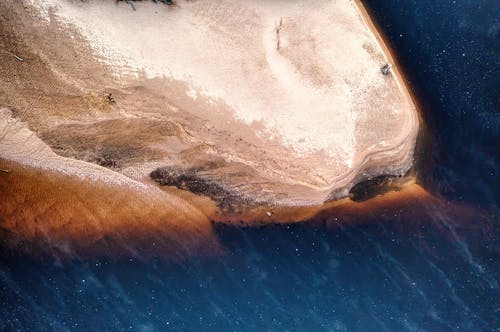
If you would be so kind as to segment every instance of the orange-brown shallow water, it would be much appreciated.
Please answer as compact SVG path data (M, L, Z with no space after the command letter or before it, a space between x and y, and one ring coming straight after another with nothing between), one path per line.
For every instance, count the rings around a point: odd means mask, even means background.
M473 208L440 200L412 181L403 185L398 189L358 202L353 201L348 198L321 206L288 208L262 207L251 209L244 214L223 215L213 202L186 192L183 197L194 208L186 209L181 206L173 206L166 200L152 204L132 191L82 181L74 178L28 168L1 159L0 169L9 171L0 173L0 212L1 240L6 249L22 252L37 256L52 255L63 257L81 256L92 257L116 257L153 256L176 260L193 256L212 257L225 253L216 234L217 224L224 224L228 227L283 225L299 222L328 228L346 225L361 225L383 219L400 220L401 228L405 228L405 223L428 218L430 212L434 215L439 211L447 218L469 220L473 215L481 216L481 211Z
M114 188L97 183L91 183L72 177L33 169L0 159L0 168L9 172L0 175L0 221L2 241L9 248L36 255L51 253L56 255L69 256L78 254L93 256L107 255L112 256L134 256L140 253L163 256L175 259L190 254L197 256L212 256L217 254L220 250L209 219L199 211L180 204L174 205L166 198L153 202L126 188Z

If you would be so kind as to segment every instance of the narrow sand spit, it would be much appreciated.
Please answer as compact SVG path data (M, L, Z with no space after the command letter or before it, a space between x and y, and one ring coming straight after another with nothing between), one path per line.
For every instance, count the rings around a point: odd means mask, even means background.
M108 191L125 192L137 198L134 206L144 205L144 214L163 209L161 220L175 214L170 223L188 229L191 222L201 229L202 238L210 237L207 217L221 221L265 213L267 222L274 222L267 212L268 206L301 209L344 197L357 182L379 175L403 175L411 168L418 125L417 112L397 67L388 77L381 74L380 67L394 61L360 4L349 0L279 1L208 0L180 1L174 6L157 5L149 1L135 2L135 11L127 3L111 1L29 0L22 1L6 0L0 4L0 57L0 159L20 172L43 174L43 178L57 176ZM2 221L7 223L14 215L6 210L15 201L3 196ZM50 218L54 206L38 212L43 219ZM62 223L86 224L88 216L80 215L81 220L67 220ZM136 222L142 219L138 210L132 213ZM114 218L110 215L100 215L101 221ZM15 173L8 173L9 181L14 181Z

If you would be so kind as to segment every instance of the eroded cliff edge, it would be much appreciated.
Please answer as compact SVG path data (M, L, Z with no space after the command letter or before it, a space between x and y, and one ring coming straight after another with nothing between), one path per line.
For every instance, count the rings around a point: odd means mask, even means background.
M286 3L275 1L178 1L175 6L162 6L149 2L135 3L136 11L125 3L57 0L24 1L7 0L0 4L1 57L0 80L1 131L0 136L0 168L14 171L0 174L2 229L19 234L19 226L30 222L39 226L50 220L88 230L88 223L119 226L124 217L112 213L127 204L137 205L137 211L128 214L140 226L141 220L188 229L193 223L204 229L202 238L210 237L210 219L221 221L248 219L251 211L268 211L268 206L304 211L342 197L359 181L379 175L402 175L411 167L418 124L416 109L396 68L390 76L381 75L380 67L392 61L356 2L323 0ZM77 199L53 204L44 209L34 209L35 202L60 195L49 186L37 185L38 191L24 186L14 194L6 190L30 172L38 172L48 179L60 176L85 186L97 186L93 194L81 195L74 189ZM120 199L101 200L109 213L91 213L101 203L88 199L109 191L108 198L127 192L133 204ZM54 211L82 209L81 203L90 213L71 217ZM62 240L75 241L60 231ZM277 221L266 212L266 222ZM30 211L31 220L19 210Z

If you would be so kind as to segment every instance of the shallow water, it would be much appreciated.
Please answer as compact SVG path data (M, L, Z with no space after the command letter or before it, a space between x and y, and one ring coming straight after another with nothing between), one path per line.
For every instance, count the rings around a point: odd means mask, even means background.
M219 228L217 232L226 248L226 256L212 259L196 259L175 263L158 260L95 260L81 259L63 263L47 260L42 262L6 254L0 259L0 330L131 330L138 331L175 330L225 330L396 331L494 331L500 328L499 256L500 251L499 184L499 66L500 3L496 1L449 1L371 0L366 3L390 41L421 104L432 140L418 172L420 181L442 202L421 200L410 206L374 213L371 220L334 227L302 225L253 229Z

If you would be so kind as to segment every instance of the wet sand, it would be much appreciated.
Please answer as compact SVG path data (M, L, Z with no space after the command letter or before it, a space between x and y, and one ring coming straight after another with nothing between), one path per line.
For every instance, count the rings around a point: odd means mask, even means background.
M10 170L0 174L1 195L0 212L3 242L14 248L44 248L60 254L100 254L152 252L178 257L188 253L208 254L220 252L212 227L212 222L251 226L322 219L327 215L339 218L353 210L367 213L381 202L391 202L384 208L398 208L398 196L403 202L410 197L406 189L359 203L343 198L354 184L367 178L386 173L401 175L411 166L414 142L418 125L417 112L409 112L413 126L406 134L408 140L394 157L371 160L361 153L358 157L367 163L364 172L356 168L342 181L324 186L325 178L304 177L310 167L307 162L331 168L324 157L301 160L308 168L283 167L284 159L263 158L260 165L249 163L250 159L262 155L263 142L254 133L262 124L249 128L232 119L228 126L213 127L228 120L226 104L216 104L219 110L206 119L199 117L212 102L200 95L196 98L184 98L187 85L164 78L117 78L104 62L100 62L87 53L88 43L74 32L60 31L55 15L51 14L51 24L37 32L31 31L29 18L17 32L7 19L2 21L3 55L10 62L1 70L5 83L0 100L24 130L25 142L32 142L32 136L42 138L33 146L26 144L22 150L4 148L0 168ZM193 183L204 184L194 193L169 186L159 187L148 175L151 170L172 165L176 171L193 170ZM387 62L396 63L361 4L357 3L365 22L375 35ZM415 107L402 75L394 68L392 74L406 102ZM219 186L227 198L223 203L215 197L202 197L203 190L220 184L221 177L227 180ZM32 10L30 18L36 17L34 10L7 2L1 8L13 16L24 15L23 10ZM137 184L137 188L107 181L114 177ZM66 49L64 56L72 56L78 62L62 61L57 49ZM65 38L56 41L46 35L47 31L56 32ZM410 179L401 183L400 188L415 188ZM78 167L91 170L92 175L80 176ZM81 160L71 171L64 165L73 163L73 159ZM234 149L226 150L219 142L227 142ZM266 179L262 174L263 170L272 170ZM288 177L292 178L289 183L276 181ZM228 133L239 132L240 137L231 137ZM286 151L286 144L273 151ZM178 110L195 110L187 115ZM193 188L182 183L178 187L188 189ZM165 89L172 92L168 97L162 93ZM99 181L99 174L110 178ZM22 62L12 55L24 57ZM128 133L125 140L119 133Z

